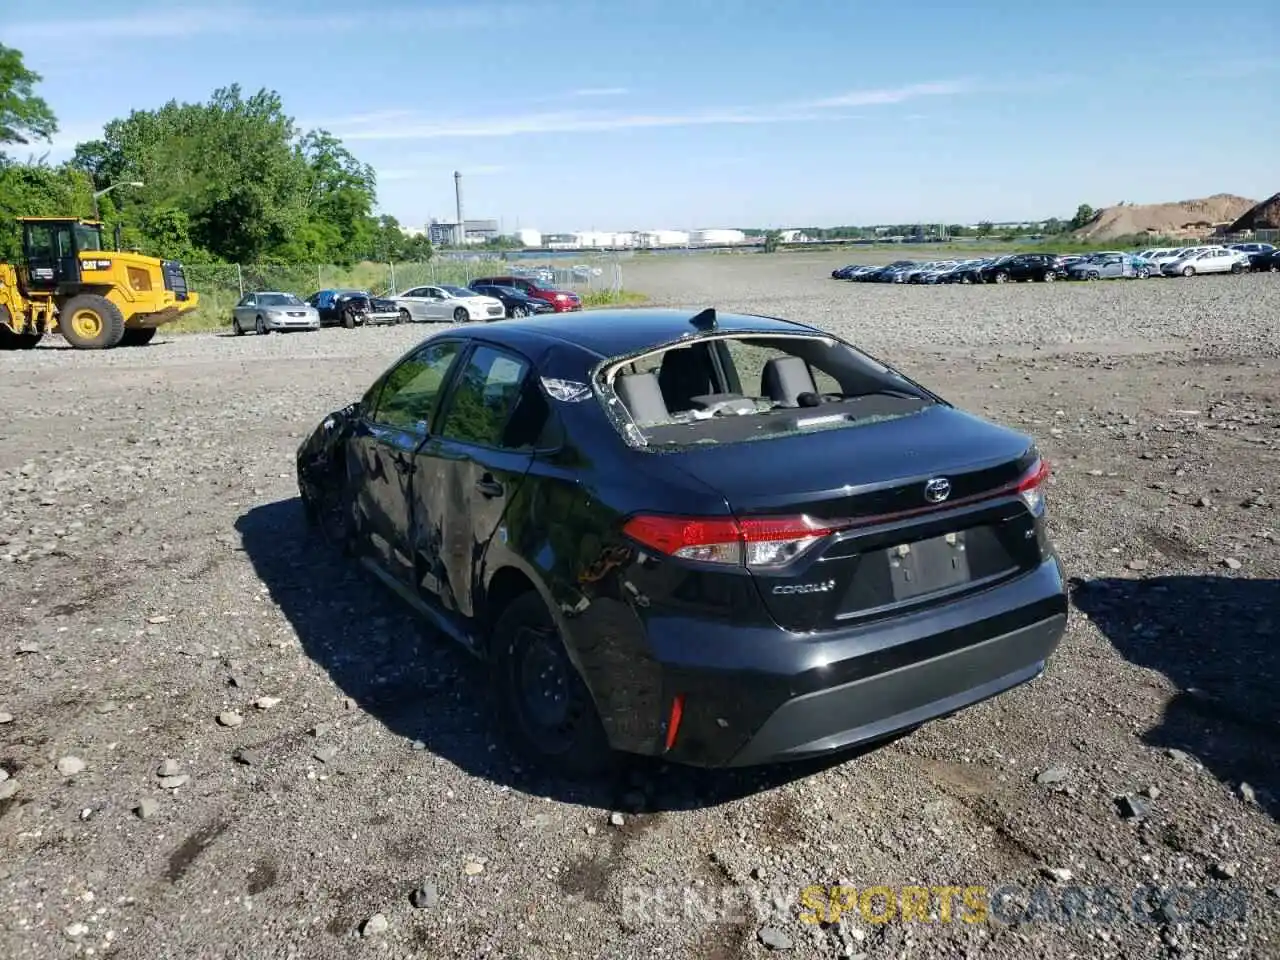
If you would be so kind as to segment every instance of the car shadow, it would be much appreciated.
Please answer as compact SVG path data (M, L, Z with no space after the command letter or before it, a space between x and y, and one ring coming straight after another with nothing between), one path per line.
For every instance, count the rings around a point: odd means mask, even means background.
M1110 578L1073 582L1073 604L1093 621L1129 662L1162 672L1179 690L1166 707L1160 724L1143 735L1146 743L1157 747L1177 749L1193 755L1208 771L1239 793L1242 782L1254 788L1259 803L1274 818L1280 818L1280 764L1276 763L1280 724L1280 648L1275 639L1280 626L1280 580L1219 576L1172 576L1147 579Z
M306 523L297 497L252 508L235 522L242 546L273 600L291 624L306 654L326 671L340 691L405 742L406 752L415 743L469 774L524 793L587 806L653 812L710 807L764 792L844 763L879 748L905 734L821 758L738 770L709 770L666 764L653 758L627 757L616 775L591 783L575 782L526 765L506 748L497 730L485 666L425 623L359 563L342 555Z

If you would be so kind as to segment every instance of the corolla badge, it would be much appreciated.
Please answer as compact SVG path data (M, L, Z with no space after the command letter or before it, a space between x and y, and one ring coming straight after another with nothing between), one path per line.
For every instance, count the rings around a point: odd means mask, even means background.
M931 503L939 503L947 499L951 492L951 483L947 478L940 477L931 479L925 484L924 491L925 499Z
M772 588L772 593L776 595L807 594L829 592L835 588L835 580L829 580L825 582L776 586Z

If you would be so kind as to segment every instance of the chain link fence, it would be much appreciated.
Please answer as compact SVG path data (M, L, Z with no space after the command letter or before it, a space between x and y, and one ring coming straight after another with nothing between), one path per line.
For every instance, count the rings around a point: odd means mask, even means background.
M230 322L231 309L246 293L263 291L288 292L305 299L320 289L361 289L380 297L427 285L467 286L477 278L493 276L523 276L539 284L572 290L582 296L617 294L624 289L621 257L588 255L572 258L550 257L545 258L462 256L445 255L425 262L362 263L346 267L334 265L291 265L253 264L185 265L188 286L202 297L199 312L207 324L211 318Z

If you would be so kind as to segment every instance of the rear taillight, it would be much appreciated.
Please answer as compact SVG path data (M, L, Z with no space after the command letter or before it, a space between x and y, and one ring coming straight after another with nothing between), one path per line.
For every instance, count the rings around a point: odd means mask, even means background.
M844 528L824 524L806 516L737 519L733 518L702 518L643 515L631 518L624 526L624 532L633 539L658 553L687 560L760 569L783 565L800 556L821 539Z
M1048 462L1042 459L1038 459L1016 485L1015 490L1026 504L1033 515L1039 517L1044 515L1046 507L1043 488L1050 475L1050 468Z

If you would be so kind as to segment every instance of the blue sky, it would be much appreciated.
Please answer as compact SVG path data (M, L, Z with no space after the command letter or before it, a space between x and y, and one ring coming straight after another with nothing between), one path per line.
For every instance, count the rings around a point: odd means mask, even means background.
M463 171L467 215L545 231L1000 220L1070 215L1078 203L1153 202L1228 192L1261 199L1280 189L1280 5L1273 0L1029 3L875 3L858 0L514 0L510 3L313 0L191 2L6 0L0 41L23 50L62 126L50 159L66 157L77 141L97 136L105 120L170 100L203 100L220 85L276 89L300 126L325 126L378 171L380 208L410 225L453 211L452 170Z

